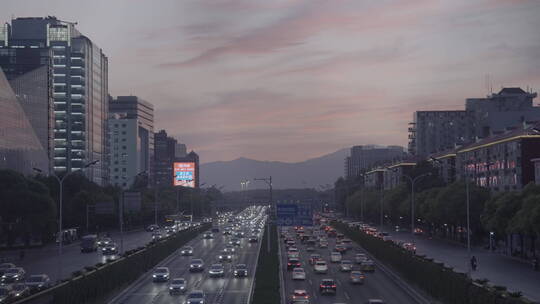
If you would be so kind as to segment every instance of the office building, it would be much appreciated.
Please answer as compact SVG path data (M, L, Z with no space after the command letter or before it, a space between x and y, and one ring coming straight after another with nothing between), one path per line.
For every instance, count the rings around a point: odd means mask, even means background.
M148 175L150 184L153 184L154 174L154 108L152 104L136 96L119 96L116 98L111 98L109 104L109 114L119 114L124 119L131 120L135 120L138 127L137 132L129 133L132 135L138 137L129 141L139 146L136 147L137 155L135 156L138 160L137 169L141 172L145 171Z
M454 148L459 145L469 142L471 130L467 127L469 122L466 111L416 111L413 116L413 122L409 124L409 139L408 150L409 154L424 157L430 154Z
M384 185L384 174L386 170L387 169L381 168L376 168L365 173L364 176L364 184L366 188L378 189L381 190Z
M177 158L179 158L187 156L187 148L185 144L179 143L177 145L176 143L175 156Z
M405 182L410 182L404 175L411 175L412 171L416 165L416 160L403 160L405 161L400 161L393 164L387 166L383 173L383 182L385 190L390 190L395 188L401 184Z
M35 106L24 106L27 112L36 111L27 115L34 130L41 142L50 141L45 146L54 149L49 154L53 169L58 174L62 174L83 168L85 164L96 160L100 163L85 170L86 177L101 185L106 182L108 165L105 156L107 142L106 133L106 122L108 115L108 60L101 49L76 29L74 23L65 22L51 16L45 17L16 18L12 20L11 25L5 24L0 32L0 66L15 89L21 103ZM38 83L41 87L36 89L32 82ZM53 124L54 133L50 132ZM52 91L52 99L48 96ZM52 116L54 123L50 121Z
M155 164L154 178L155 184L158 186L168 187L173 185L173 164L175 160L175 153L177 142L177 140L172 137L169 137L165 130L161 130L154 134L154 166Z
M129 188L133 183L137 175L141 172L146 171L141 168L143 163L141 160L143 154L140 148L139 125L139 121L134 118L127 118L126 115L118 114L111 114L108 121L109 139L109 149L110 153L109 164L110 184L124 188Z
M0 169L11 169L26 174L31 174L33 168L40 168L46 175L48 172L48 164L47 153L41 144L30 123L22 107L17 100L14 92L0 68L0 113L1 117L0 122Z
M402 159L404 156L404 148L400 146L388 146L365 145L361 146L353 146L350 151L350 156L346 157L345 162L345 175L348 179L357 177L363 172L377 165Z
M418 111L413 114L413 121L409 127L409 139L408 150L410 154L422 157L454 149L475 142L480 139L503 133L509 128L521 123L540 121L540 107L533 107L533 99L537 97L537 93L527 92L519 88L502 88L498 93L491 94L485 98L466 98L465 110L449 111Z

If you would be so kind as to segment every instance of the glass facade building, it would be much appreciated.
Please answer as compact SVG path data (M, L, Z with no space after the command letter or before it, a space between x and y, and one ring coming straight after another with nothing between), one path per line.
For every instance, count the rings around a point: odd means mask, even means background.
M49 156L52 169L58 174L80 169L88 162L99 160L99 164L84 171L88 178L101 185L106 184L108 164L105 157L106 140L106 120L108 116L108 60L100 48L95 45L90 39L78 32L73 23L64 22L54 17L38 18L15 18L10 26L5 24L3 32L7 33L0 37L0 61L0 65L11 82L19 78L20 85L15 85L17 96L34 95L29 93L31 86L20 77L43 67L39 75L48 77L42 83L47 85L50 104L47 115L43 118L44 113L29 115L33 126L42 141L46 140L43 134L48 133ZM46 131L42 119L50 119Z

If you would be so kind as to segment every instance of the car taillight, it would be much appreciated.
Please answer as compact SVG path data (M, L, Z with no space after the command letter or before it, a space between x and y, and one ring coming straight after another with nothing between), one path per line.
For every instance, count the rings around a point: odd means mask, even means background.
M334 288L338 287L335 285L330 286L333 288Z
M288 266L291 266L293 264L289 263L288 262Z

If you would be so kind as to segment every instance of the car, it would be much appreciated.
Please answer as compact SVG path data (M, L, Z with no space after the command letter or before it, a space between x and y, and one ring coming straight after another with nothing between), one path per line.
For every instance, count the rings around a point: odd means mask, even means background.
M326 241L320 241L319 244L319 248L328 248L328 242Z
M290 258L299 258L299 252L297 248L293 247L289 248L289 249L287 253L287 256Z
M370 299L365 303L368 304L385 304L385 302L381 299Z
M236 239L232 239L229 241L229 245L238 246L242 245L241 244L241 243L240 239L238 239L234 238Z
M213 239L214 237L213 233L209 232L207 232L203 234L203 239Z
M350 272L350 276L349 278L351 283L354 284L363 284L365 279L365 275L360 271L352 271Z
M2 274L6 271L5 270L12 268L15 268L16 266L15 264L11 263L4 263L0 264L0 275L4 275Z
M258 241L258 236L255 235L251 235L248 240L250 243L257 243Z
M224 249L224 252L233 253L235 252L235 249L233 245L226 245Z
M44 274L34 274L36 275L31 275L26 279L25 284L32 290L42 290L50 287L51 285L51 281L48 275Z
M413 232L414 235L421 235L425 232L420 228L415 228Z
M174 294L182 294L186 292L187 290L187 281L183 278L175 278L171 280L169 287L169 294L173 295Z
M101 249L103 255L113 255L118 254L118 249L115 243L110 243L106 245Z
M15 293L11 285L2 285L4 286L0 286L0 303L5 303L9 302L15 298Z
M182 256L189 256L193 255L193 248L190 246L186 246L182 248L180 252Z
M295 268L301 267L301 263L299 259L300 258L294 257L290 258L288 258L287 265L287 270L291 270Z
M295 280L305 280L306 278L306 274L303 268L297 267L299 268L294 268L292 272L292 279Z
M291 296L291 302L294 303L306 303L306 302L302 300L309 300L309 296L306 290L302 289L298 289L294 290ZM303 302L298 302L301 301ZM309 303L308 301L307 303Z
M247 267L245 264L237 264L234 268L234 276L237 277L246 277L248 276L248 272Z
M233 257L232 254L232 253L222 251L218 257L219 262L232 262Z
M163 237L162 233L156 230L152 234L152 242L156 242L162 239L163 239L164 235Z
M154 224L150 225L146 227L146 231L151 232L156 231L154 230L159 230L159 226Z
M168 267L157 267L154 271L152 275L152 278L153 282L165 282L169 280L170 273Z
M210 277L223 277L224 275L224 268L222 264L212 264L209 268L208 273Z
M27 296L30 295L30 289L26 284L22 283L18 283L11 286L13 287L14 297L17 298L22 298Z
M201 290L193 290L187 295L185 303L188 304L205 304L206 297L204 292Z
M99 247L103 247L113 242L111 238L107 237L106 237L99 239L97 242L97 243Z
M336 245L334 250L337 252L344 254L347 250L346 246L341 244L337 244L339 245Z
M348 260L342 260L339 267L340 271L345 272L347 272L352 271L352 267L353 265L352 261Z
M310 246L306 248L306 252L314 252L315 250L315 248Z
M330 257L330 261L333 263L337 263L341 261L342 260L342 256L340 252L333 251L332 253L331 251Z
M190 264L189 269L190 272L197 272L204 271L205 265L204 267L204 263L202 259L193 259Z
M412 254L416 254L416 246L412 243L403 243L402 246L404 249L408 251L414 253Z
M316 260L314 267L314 272L317 273L321 273L326 274L328 271L328 266L326 262L321 260L317 261Z
M316 261L321 260L321 256L318 254L311 254L309 260L308 260L310 265L314 265Z
M359 253L355 254L355 263L360 264L366 260L367 258L367 256L363 253Z
M1 277L1 282L5 284L14 283L21 281L25 279L25 272L23 268L21 267L14 267L8 269L4 271L4 273Z
M288 248L292 246L295 246L296 244L297 243L293 240L288 240L286 243L286 248Z
M361 263L360 267L361 271L366 272L374 272L375 270L375 266L374 262L368 259Z
M319 286L319 290L321 294L326 294L328 293L332 294L336 294L337 290L337 287L335 281L332 279L322 279Z

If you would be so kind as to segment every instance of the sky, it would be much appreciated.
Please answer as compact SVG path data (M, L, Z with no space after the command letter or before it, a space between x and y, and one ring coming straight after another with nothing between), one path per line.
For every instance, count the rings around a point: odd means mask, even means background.
M78 22L77 28L103 49L109 59L109 90L112 95L136 95L155 104L155 130L163 129L199 154L203 163L245 157L261 160L300 161L359 144L407 145L407 128L415 110L463 109L465 98L486 96L491 86L495 92L503 86L531 87L535 91L540 90L540 0L223 0L2 0L0 22L8 22L12 17L53 15L62 20Z

